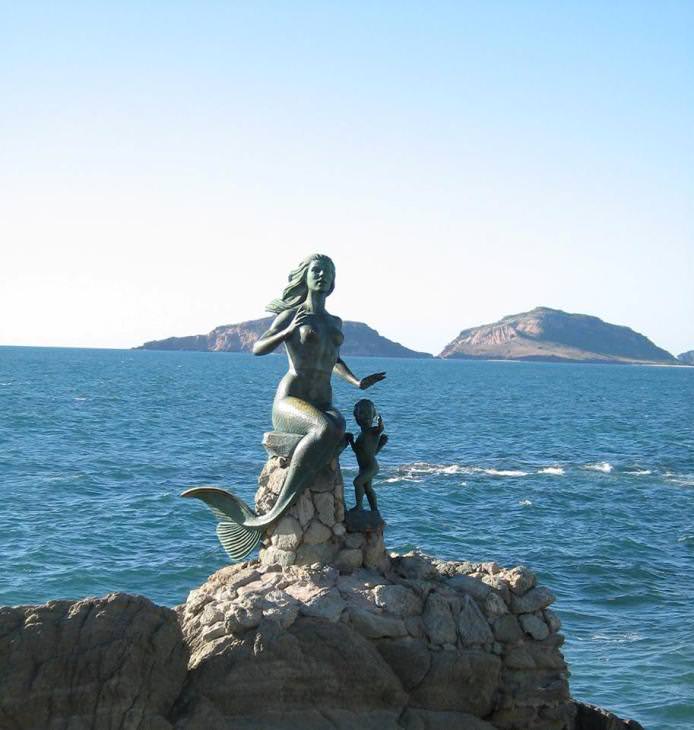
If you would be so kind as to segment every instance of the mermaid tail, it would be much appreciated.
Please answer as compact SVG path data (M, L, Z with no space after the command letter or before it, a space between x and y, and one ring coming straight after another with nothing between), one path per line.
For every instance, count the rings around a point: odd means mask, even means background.
M181 497L195 497L205 502L218 520L216 532L219 540L228 555L235 561L241 560L251 553L258 544L266 528L283 514L290 505L295 495L282 490L271 510L264 515L256 515L242 500L225 490L214 487L195 487L182 492Z

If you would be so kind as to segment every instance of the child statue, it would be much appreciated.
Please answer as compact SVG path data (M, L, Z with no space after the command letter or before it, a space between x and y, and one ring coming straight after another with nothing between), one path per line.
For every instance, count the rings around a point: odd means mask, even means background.
M355 440L352 435L348 434L349 441L356 456L359 467L359 473L354 480L356 504L353 511L363 511L363 499L366 494L372 512L378 512L376 495L371 482L378 472L379 468L376 456L388 441L388 437L384 432L383 419L377 413L374 403L367 399L361 399L354 406L354 417L361 429L360 433ZM374 427L374 420L378 421Z

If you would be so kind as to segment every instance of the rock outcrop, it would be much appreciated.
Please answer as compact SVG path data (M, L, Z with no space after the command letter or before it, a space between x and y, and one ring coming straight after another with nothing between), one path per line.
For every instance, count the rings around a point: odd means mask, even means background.
M524 568L503 571L498 565L439 561L417 553L390 556L388 569L341 572L331 565L295 566L264 565L259 561L221 569L191 595L179 611L185 640L191 651L188 680L176 709L176 728L336 728L371 727L384 729L413 728L543 729L573 727L574 707L569 697L568 672L561 651L560 621L549 607L554 598L549 590L535 586L535 576Z
M385 551L382 520L346 520L342 478L337 460L324 468L277 523L266 531L258 559L220 569L173 611L128 594L0 609L0 729L9 730L350 730L357 727L367 730L642 730L639 725L571 699L559 617L552 610L554 595L524 566L505 570L496 564L439 560L415 551L402 555ZM274 432L265 435L269 458L260 477L255 507L262 513L275 502L296 438Z
M116 593L100 598L90 598L77 601L53 601L41 606L0 607L0 729L5 730L41 730L131 729L166 730L172 727L168 718L186 680L189 651L174 611L155 605L146 598Z
M446 346L439 356L443 358L487 359L640 364L660 364L677 365L678 360L644 336L627 327L607 323L594 316L568 313L544 307L539 307L531 311L505 317L498 322L464 330Z
M694 349L686 352L681 353L676 357L679 361L687 365L694 365Z
M135 349L164 350L220 351L229 352L250 352L255 342L269 327L272 321L271 316L234 324L218 326L206 335L198 335L175 337L147 342ZM340 349L343 356L365 356L431 358L431 354L412 350L379 334L376 330L361 322L345 321L343 325L344 342Z

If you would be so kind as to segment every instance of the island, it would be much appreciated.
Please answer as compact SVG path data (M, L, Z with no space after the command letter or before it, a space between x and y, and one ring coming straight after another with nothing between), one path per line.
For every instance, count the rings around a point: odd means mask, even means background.
M694 365L694 349L678 354L677 358L680 362L686 365Z
M497 322L463 330L458 336L447 345L440 354L440 358L564 362L635 364L680 365L682 362L644 336L627 327L607 323L597 317L584 314L575 314L545 307L538 307L530 311L507 316Z
M180 350L218 352L251 352L254 344L271 325L274 317L266 317L234 324L220 325L207 334L168 338L146 342L135 349L154 350ZM410 349L379 334L376 330L361 322L351 321L344 321L342 326L345 339L341 349L341 354L347 356L367 356L409 358L433 358L432 354Z

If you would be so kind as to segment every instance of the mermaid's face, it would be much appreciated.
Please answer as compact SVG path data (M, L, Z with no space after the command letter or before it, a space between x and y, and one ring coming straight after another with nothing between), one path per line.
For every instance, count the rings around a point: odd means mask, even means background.
M327 262L320 259L314 259L310 264L307 271L306 280L306 285L309 290L329 293L332 289L334 278L332 268Z

